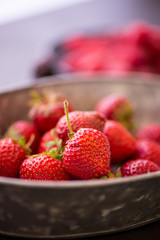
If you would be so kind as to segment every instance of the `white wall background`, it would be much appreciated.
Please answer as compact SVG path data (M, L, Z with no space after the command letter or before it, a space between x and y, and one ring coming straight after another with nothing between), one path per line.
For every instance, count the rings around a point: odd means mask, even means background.
M28 17L34 16L38 14L44 13L51 10L59 10L59 9L78 4L78 3L90 1L88 0L0 0L0 24L8 23L12 21L19 20Z

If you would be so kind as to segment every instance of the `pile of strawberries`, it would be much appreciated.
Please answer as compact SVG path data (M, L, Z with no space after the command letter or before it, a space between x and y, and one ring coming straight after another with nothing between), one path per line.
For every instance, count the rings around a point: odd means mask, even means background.
M134 117L135 113L134 107L130 101L125 96L111 95L107 96L98 101L93 111L77 111L73 109L72 103L61 94L44 93L36 94L34 96L34 101L28 115L31 121L21 120L17 121L10 126L3 137L0 141L0 176L37 180L77 180L100 179L105 179L117 177L124 177L160 171L160 124L156 123L149 123L137 129L135 125L135 121ZM114 166L118 166L117 171L113 171Z
M146 23L135 23L121 29L113 31L108 31L95 35L91 35L83 34L75 36L70 36L70 38L64 40L59 46L55 48L54 55L53 51L47 59L43 59L38 65L35 70L36 77L39 77L53 74L59 72L80 72L82 71L97 72L101 71L114 74L117 73L124 73L132 71L137 72L160 73L160 29Z

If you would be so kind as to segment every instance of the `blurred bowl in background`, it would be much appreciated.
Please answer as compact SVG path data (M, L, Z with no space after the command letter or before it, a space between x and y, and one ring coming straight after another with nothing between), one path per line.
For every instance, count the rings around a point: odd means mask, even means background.
M54 47L54 51L50 53L47 58L43 59L37 65L35 68L35 77L41 77L64 72L89 72L96 73L101 71L118 75L122 73L127 73L131 71L136 72L153 73L160 74L160 28L143 22L136 22L138 23L133 23L121 29L111 30L91 34L87 34L75 35L70 36Z

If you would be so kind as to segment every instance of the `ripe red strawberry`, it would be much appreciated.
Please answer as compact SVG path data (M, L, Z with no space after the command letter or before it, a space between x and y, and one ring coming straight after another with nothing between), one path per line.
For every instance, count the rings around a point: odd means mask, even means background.
M40 135L39 133L33 124L23 120L19 120L12 124L8 129L5 135L5 137L8 137L19 140L20 139L23 137L25 138L26 145L29 145L29 149L30 148L32 153L36 153L39 143L40 139Z
M160 167L154 163L146 159L134 159L136 160L132 160L125 162L117 171L118 176L120 171L122 177L124 177L138 175L147 173L152 172L160 171Z
M107 120L105 124L103 132L108 138L110 144L111 152L111 162L112 164L116 164L120 163L124 161L135 153L136 149L136 140L122 124L116 121L112 120Z
M95 109L96 111L102 114L108 119L110 120L114 120L118 121L122 124L129 130L133 130L134 128L134 119L133 121L134 115L134 109L131 103L126 97L117 95L110 95L98 100L100 101L96 104Z
M65 56L61 59L63 60L59 63L59 67L63 70L74 71L90 71L90 72L94 71L98 71L102 70L104 59L106 55L106 46L103 44L96 43L90 42L89 44L82 46L79 48L65 54ZM95 50L96 48L96 52Z
M50 94L44 95L44 93L41 97L34 105L30 110L29 115L31 119L37 128L41 133L48 131L56 126L56 124L60 117L64 115L64 110L63 103L66 98L65 96L58 94ZM72 108L70 101L68 107L70 112L72 110Z
M148 139L154 141L158 143L160 143L160 124L156 123L148 123L144 125L137 131L136 135L138 139Z
M10 138L5 138L0 140L0 176L11 177L18 177L19 169L22 162L26 157L27 154L25 149L18 143L14 140Z
M25 159L21 165L20 170L20 177L21 179L40 180L52 180L56 181L63 180L70 180L71 178L71 176L65 171L61 160L57 160L50 156L42 153L43 154L33 155L29 157L30 158Z
M68 114L69 119L73 132L77 132L80 128L91 128L96 129L100 131L103 131L104 126L105 122L105 117L95 111L73 111ZM68 139L69 128L68 127L67 118L68 117L64 116L60 118L56 126L56 130L58 137L62 139L63 143L65 144Z
M56 133L55 129L52 129L48 131L44 133L44 134L41 138L40 143L38 149L38 153L46 152L50 150L50 149L56 147L54 148L59 148L61 144L61 139L59 139Z
M159 166L160 166L160 145L157 143L153 141L149 140L139 139L141 140L137 140L136 145L136 151L134 157L134 158L147 159L153 162Z
M87 128L81 128L81 129L77 131L71 140L69 140L68 144L67 144L63 153L63 158L62 158L65 170L75 177L81 179L86 179L99 178L103 176L107 176L111 171L110 164L110 148L109 144L108 139L103 133L95 129Z

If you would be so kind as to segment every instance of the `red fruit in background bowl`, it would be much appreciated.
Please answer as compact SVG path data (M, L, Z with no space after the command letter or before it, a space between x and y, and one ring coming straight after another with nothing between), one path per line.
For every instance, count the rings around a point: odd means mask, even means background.
M62 161L60 160L55 159L51 156L44 154L37 154L39 155L35 155L28 157L30 158L25 159L21 165L20 170L20 177L21 179L40 180L52 180L56 181L63 180L69 180L72 178L71 177L64 169Z
M17 121L10 126L5 134L5 137L8 137L19 140L20 139L23 137L24 137L26 144L27 145L29 145L29 147L31 150L32 154L37 152L37 150L39 143L40 139L40 135L39 133L33 124L23 120L18 120L20 121Z
M136 140L122 124L116 121L112 120L107 120L105 124L103 132L108 138L110 144L111 152L111 164L117 164L121 163L130 157L135 153L136 149Z
M99 178L105 176L109 176L107 175L111 172L110 163L110 147L108 139L103 133L95 129L87 128L81 128L81 129L77 131L71 140L69 140L68 144L67 144L63 153L63 157L62 159L64 166L65 170L75 177L81 179L86 179Z
M72 127L73 132L77 132L80 128L91 128L96 129L102 132L104 127L105 122L106 120L104 116L99 113L95 111L74 111L69 113L68 114L68 115L71 127ZM64 145L69 138L68 135L69 131L70 133L68 126L67 119L66 115L62 117L61 117L58 122L56 126L56 130L58 137L62 139L63 143Z
M48 131L56 126L58 119L64 115L64 108L63 103L66 98L66 97L61 94L56 94L50 93L44 94L44 93L40 95L41 96L35 94L35 98L37 98L33 104L32 108L30 109L29 116L37 128L41 133ZM68 109L69 111L73 110L70 102L68 100Z
M46 152L50 150L52 148L59 148L61 144L62 140L58 138L57 134L56 133L55 129L52 129L48 131L44 133L44 134L41 138L38 149L38 153Z
M124 163L117 171L117 175L121 175L123 177L139 175L152 172L160 171L160 167L156 164L146 159L134 159L136 160L131 160Z
M102 114L108 119L117 121L124 125L128 130L133 130L134 128L134 109L131 103L126 97L117 95L109 95L99 100L96 105L95 108L96 111Z
M17 142L14 140L10 138L5 138L0 140L0 176L11 177L18 177L19 169L21 164L26 157L27 153L23 146L22 146Z
M156 123L148 123L144 125L140 128L139 129L136 134L137 138L140 139L146 139L154 141L158 143L160 143L160 124Z
M143 159L147 159L153 162L159 166L160 166L160 146L159 144L155 142L150 140L141 139L136 141L136 149L134 157L136 159L138 158Z

